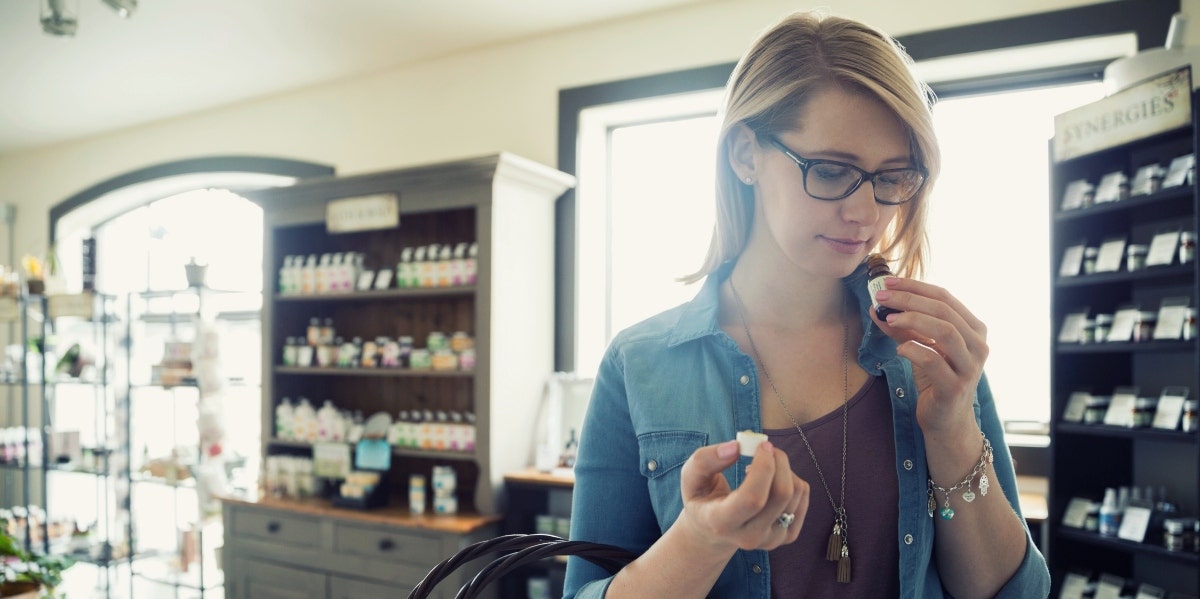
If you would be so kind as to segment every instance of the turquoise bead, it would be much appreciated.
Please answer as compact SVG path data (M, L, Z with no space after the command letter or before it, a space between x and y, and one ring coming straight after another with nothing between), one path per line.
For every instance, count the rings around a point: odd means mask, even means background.
M943 520L951 520L954 516L954 512L953 508L945 507L940 510L940 515Z

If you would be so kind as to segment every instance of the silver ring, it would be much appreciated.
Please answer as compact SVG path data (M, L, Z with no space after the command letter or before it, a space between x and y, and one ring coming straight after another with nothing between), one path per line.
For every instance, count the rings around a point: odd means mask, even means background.
M793 523L795 519L794 513L784 512L779 517L777 521L780 528L786 529Z

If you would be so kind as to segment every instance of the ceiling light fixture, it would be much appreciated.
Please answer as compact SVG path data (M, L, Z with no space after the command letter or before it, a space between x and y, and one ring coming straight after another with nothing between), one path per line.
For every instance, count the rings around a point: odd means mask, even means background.
M79 0L40 0L40 19L44 33L51 35L63 37L73 37L78 29ZM137 10L138 0L101 0L115 11L121 18L128 18Z

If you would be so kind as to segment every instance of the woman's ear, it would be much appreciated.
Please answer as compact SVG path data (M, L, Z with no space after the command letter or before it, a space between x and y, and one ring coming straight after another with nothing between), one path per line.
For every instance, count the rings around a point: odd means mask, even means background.
M749 185L753 185L757 181L756 158L757 138L754 132L744 124L738 123L729 134L728 153L727 157L733 170L741 181Z

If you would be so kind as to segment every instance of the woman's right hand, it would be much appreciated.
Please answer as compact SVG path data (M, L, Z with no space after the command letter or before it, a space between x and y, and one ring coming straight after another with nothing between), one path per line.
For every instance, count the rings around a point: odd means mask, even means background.
M810 488L807 482L795 475L785 454L766 441L760 444L741 484L736 490L732 490L722 472L736 462L739 453L737 440L704 447L694 452L683 466L681 473L681 490L684 506L680 520L700 542L705 542L716 551L752 550L756 549L769 550L796 541L809 505ZM781 526L781 517L784 513L795 515L789 526Z

